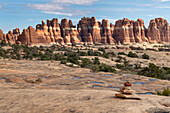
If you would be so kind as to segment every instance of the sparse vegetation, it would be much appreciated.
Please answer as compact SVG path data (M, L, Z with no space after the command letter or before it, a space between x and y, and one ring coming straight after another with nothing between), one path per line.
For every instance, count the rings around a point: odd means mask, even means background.
M144 53L142 56L143 59L149 59L149 55L148 55Z
M161 67L154 65L156 64L151 63L150 62L148 67L146 67L142 68L138 73L138 74L150 77L153 77L161 79L169 79L170 81L170 75L169 77L170 72L169 74L170 68L164 67L161 68Z
M161 93L161 91L157 91L156 95L157 93L157 95L166 96L170 96L170 92L169 88L164 89Z
M130 57L134 58L138 58L138 55L136 53L130 52L129 52L127 56Z

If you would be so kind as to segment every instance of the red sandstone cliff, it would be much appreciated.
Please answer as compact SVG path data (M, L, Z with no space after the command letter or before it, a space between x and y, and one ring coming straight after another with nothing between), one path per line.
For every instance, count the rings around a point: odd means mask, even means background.
M105 19L102 20L102 22L98 22L95 17L90 18L90 17L85 18L84 16L79 22L76 27L70 19L69 22L66 18L61 20L61 24L59 24L58 19L54 18L53 20L42 21L42 24L38 24L36 27L36 30L32 27L31 26L26 29L23 30L22 34L20 34L20 30L21 29L17 28L12 31L14 32L10 31L6 34L5 33L4 35L2 30L0 30L0 41L4 40L8 43L13 44L25 44L29 45L34 44L60 44L73 45L85 43L86 45L89 44L101 44L99 43L106 44L111 44L120 43L124 44L129 43L141 43L146 42L151 43L170 42L170 31L168 21L162 18L158 18L151 20L148 29L145 28L144 22L141 18L136 21L130 20L126 18L122 20L117 20L115 26L109 23L109 21Z
M170 42L169 35L170 35L169 31L170 33L169 29L169 25L167 21L168 20L166 20L162 18L158 18L151 20L149 25L147 34L148 38L151 43L164 42Z

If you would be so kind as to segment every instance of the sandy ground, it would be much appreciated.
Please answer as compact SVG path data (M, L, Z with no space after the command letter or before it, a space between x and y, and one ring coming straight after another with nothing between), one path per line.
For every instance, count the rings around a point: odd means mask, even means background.
M66 113L147 113L154 113L154 110L164 110L170 112L170 108L160 102L164 99L170 102L170 97L159 96L153 95L143 94L149 92L155 93L156 91L161 90L168 87L170 88L170 81L164 80L159 80L151 81L152 78L136 75L123 73L123 74L108 73L102 72L96 73L92 73L89 69L81 68L72 68L61 64L57 61L47 61L11 60L6 60L0 59L0 112L5 113ZM123 84L127 80L133 84L132 89L136 91L136 93L142 100L123 99L115 98L114 96L115 94ZM151 55L151 60L147 60L146 64L149 62L154 62L162 65L162 61L165 66L170 66L168 60L170 60L166 52L158 53L160 52L144 51ZM114 65L115 62L112 62L107 59L101 58L103 62L107 62ZM36 82L32 83L29 81L35 81L39 78L41 78L42 82ZM135 60L139 62L143 61L143 59L132 59L135 63ZM141 82L145 84L135 84L137 82ZM113 51L118 53L118 50ZM138 54L144 54L138 52ZM154 58L158 58L155 61Z

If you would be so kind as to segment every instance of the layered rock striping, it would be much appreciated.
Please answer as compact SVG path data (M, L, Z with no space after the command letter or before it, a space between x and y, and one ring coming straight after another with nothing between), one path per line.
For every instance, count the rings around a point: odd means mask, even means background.
M125 19L116 21L115 25L109 23L109 21L105 19L102 20L102 22L98 22L95 17L84 17L78 22L77 27L74 25L70 19L69 21L65 18L61 20L61 24L60 25L57 18L53 18L53 20L47 20L47 23L43 20L41 24L36 25L36 29L30 26L26 29L23 30L21 34L20 35L20 30L21 29L17 28L12 31L14 32L10 31L6 34L5 33L4 35L2 30L0 30L0 41L4 40L6 43L15 44L24 44L28 45L45 44L53 44L70 45L83 44L87 45L98 44L119 44L140 43L146 42L149 43L155 43L170 42L170 31L168 21L162 18L158 18L151 20L148 28L147 30L142 19L138 19L137 21L130 20L126 18Z

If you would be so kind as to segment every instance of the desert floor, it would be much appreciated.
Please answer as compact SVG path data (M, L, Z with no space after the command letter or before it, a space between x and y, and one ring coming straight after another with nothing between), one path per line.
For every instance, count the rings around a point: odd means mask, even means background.
M170 81L166 80L161 80L137 75L133 74L119 73L107 73L103 72L93 73L88 69L84 68L74 68L66 66L57 61L40 61L18 60L8 60L0 59L0 112L5 113L68 113L147 113L153 113L157 111L161 111L166 113L170 112L170 97L159 96L150 94L168 87L170 88ZM142 62L143 65L147 65L150 61L158 65L170 66L170 53L166 52L142 51L136 51L139 56L145 52L150 55L151 59L149 60L129 58L127 56L127 59L134 63L138 62ZM114 96L123 84L125 81L129 81L133 84L132 89L136 91L136 95L141 98L141 100L127 99L121 99ZM100 58L101 62L107 63L111 65L115 65L115 62L108 59ZM116 50L113 52L123 51L127 53L130 51L120 50ZM35 81L41 78L42 82Z

